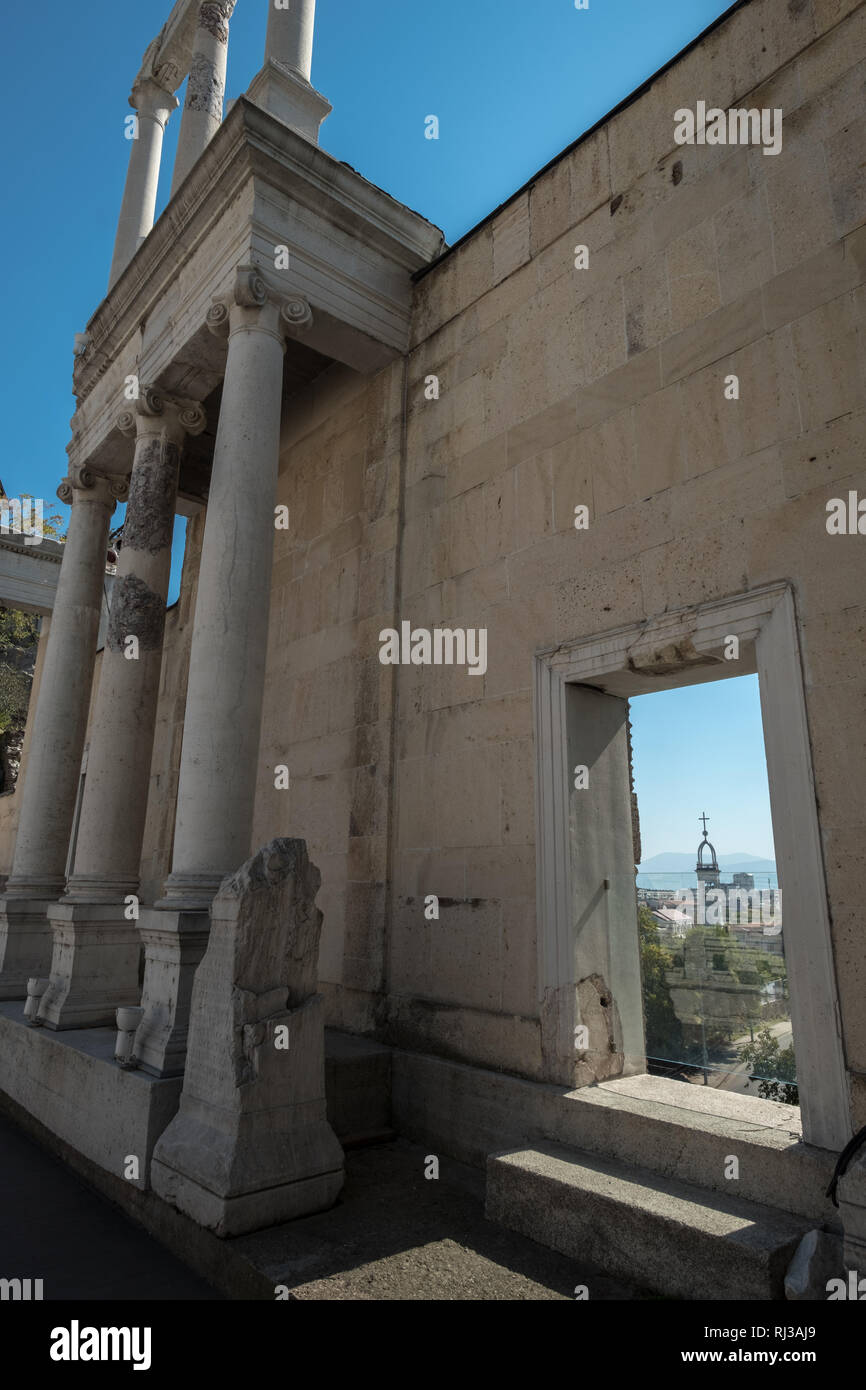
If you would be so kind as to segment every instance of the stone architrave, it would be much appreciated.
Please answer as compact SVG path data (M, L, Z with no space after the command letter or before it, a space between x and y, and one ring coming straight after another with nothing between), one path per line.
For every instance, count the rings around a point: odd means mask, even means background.
M322 878L309 860L303 839L274 839L223 882L211 908L211 928L207 950L195 976L185 1076L180 1109L156 1145L151 1171L151 1185L161 1197L219 1236L230 1237L330 1207L344 1184L343 1151L326 1118L323 1001L315 991L322 915L314 903Z

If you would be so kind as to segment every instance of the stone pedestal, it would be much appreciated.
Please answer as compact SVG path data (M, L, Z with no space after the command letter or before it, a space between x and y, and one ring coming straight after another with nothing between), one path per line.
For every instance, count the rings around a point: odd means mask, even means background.
M56 899L7 898L0 903L0 1000L24 999L27 992L27 980L33 976L44 976L48 974L52 958L53 936L47 914Z
M329 1207L344 1183L342 1150L326 1118L323 1007L315 988L321 916L314 903L321 876L308 860L304 841L279 839L271 842L223 883L212 905L209 944L194 981L187 1061L180 1110L155 1147L151 1183L160 1196L221 1237L230 1237Z
M167 1077L182 1074L186 1059L191 1001L194 975L207 946L210 925L208 913L204 911L171 911L142 908L139 921L139 934L145 949L145 972L141 1002L145 1014L136 1036L136 1054L142 1067L154 1075Z
M262 68L250 84L246 94L249 99L313 143L318 143L320 126L333 108L321 93L302 77L271 58L266 58Z
M38 1017L44 1025L55 1030L114 1025L117 1006L139 1004L139 976L140 942L135 923L124 921L122 910L114 903L75 902L64 898L50 907L48 916L53 934L53 950L49 985L43 997Z

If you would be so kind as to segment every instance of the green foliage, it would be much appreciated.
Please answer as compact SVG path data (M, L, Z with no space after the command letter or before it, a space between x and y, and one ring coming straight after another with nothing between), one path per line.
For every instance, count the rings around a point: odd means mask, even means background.
M798 1104L798 1089L796 1084L796 1066L793 1045L783 1049L769 1028L762 1028L757 1033L753 1041L741 1048L739 1056L750 1068L750 1080L755 1079L759 1080L759 1094L761 1098L775 1100L790 1104Z
M26 718L32 682L32 664L38 639L38 619L30 614L0 607L0 735L23 728Z
M24 673L4 664L0 664L0 735L24 726L26 719L32 682L32 678Z
M682 1026L675 1013L666 974L672 965L671 956L661 944L658 928L649 909L642 903L638 909L639 938L646 1031L647 1054L662 1058L677 1058L683 1055Z
M0 606L0 662L11 649L26 649L35 645L38 639L38 620L34 615L16 610L10 610Z

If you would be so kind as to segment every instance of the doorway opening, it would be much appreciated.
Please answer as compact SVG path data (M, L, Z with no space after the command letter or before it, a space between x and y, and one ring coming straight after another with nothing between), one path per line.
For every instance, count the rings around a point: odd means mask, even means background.
M741 842L719 843L709 790L687 775L669 777L671 804L682 804L693 829L695 899L699 842L705 890L712 875L732 868L730 883L746 891L736 926L756 929L743 948L732 930L690 942L690 961L657 962L671 991L680 984L684 997L697 974L701 1007L680 1010L692 1051L669 1059L682 1067L699 1066L698 1085L675 1085L685 1105L701 1113L711 1085L711 1063L733 1073L745 1062L757 1078L735 1104L754 1107L755 1125L781 1123L775 1107L770 1113L758 1094L761 1083L788 1084L783 1063L770 1042L768 1054L747 1052L764 1022L786 1053L785 1017L769 1017L784 1005L789 1009L804 1141L825 1149L840 1150L850 1137L849 1085L842 1042L826 887L797 624L792 585L784 581L561 643L535 657L536 832L539 1012L545 1079L571 1088L642 1078L669 1090L671 1083L648 1073L635 867L644 857L637 849L630 777L629 706L641 698L705 686L722 692L741 676L758 682L773 838L752 849ZM781 954L746 883L734 884L733 867L718 863L718 855L753 853L777 863L777 885L784 885ZM736 1060L714 1057L705 1036L693 1051L711 1002L717 1012L723 984L730 984ZM723 776L733 782L740 775L735 750L723 750ZM732 927L726 908L725 920L694 925Z
M637 909L647 1072L694 1084L799 1105L784 933L783 889L777 871L757 675L749 675L635 697L630 703L631 766L640 853L636 879Z

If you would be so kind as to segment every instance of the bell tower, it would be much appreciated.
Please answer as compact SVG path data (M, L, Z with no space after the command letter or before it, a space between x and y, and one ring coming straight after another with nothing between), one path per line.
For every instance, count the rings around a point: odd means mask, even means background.
M708 839L708 833L706 827L708 819L704 812L700 818L703 825L703 839L699 844L697 857L696 872L699 883L703 883L706 888L714 888L718 886L720 872L714 847ZM710 863L704 862L704 850L709 851Z

